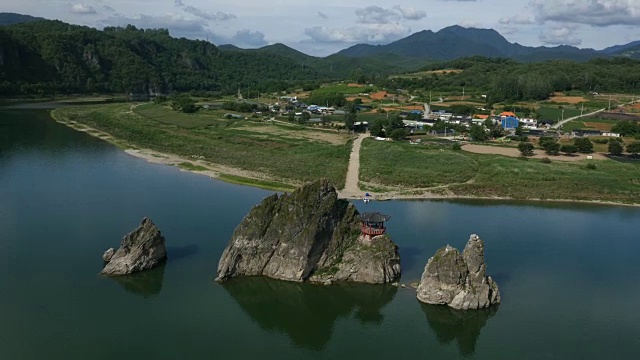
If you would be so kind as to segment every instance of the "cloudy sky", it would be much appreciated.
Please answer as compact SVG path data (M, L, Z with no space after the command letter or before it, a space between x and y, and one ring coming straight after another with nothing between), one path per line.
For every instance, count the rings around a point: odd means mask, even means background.
M451 25L496 29L510 41L529 46L564 44L599 49L640 39L640 0L406 0L386 1L364 0L326 0L320 1L286 0L83 0L79 2L62 0L0 0L0 11L21 13L101 28L108 26L132 24L146 28L168 28L173 36L202 39L207 39L217 45L229 43L242 47L252 48L280 42L311 55L324 56L358 43L385 44L425 29L435 31Z

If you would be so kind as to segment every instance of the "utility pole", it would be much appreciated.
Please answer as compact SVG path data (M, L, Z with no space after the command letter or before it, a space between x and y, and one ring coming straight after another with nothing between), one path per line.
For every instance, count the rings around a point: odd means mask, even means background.
M609 100L608 111L612 110L611 109L611 94L609 97Z
M432 102L432 92L430 89L429 98L429 104L433 103Z
M465 93L465 88L463 85L462 100L463 101L464 101Z
M584 103L582 103L581 110L581 116L580 114L581 118L583 115L584 107Z

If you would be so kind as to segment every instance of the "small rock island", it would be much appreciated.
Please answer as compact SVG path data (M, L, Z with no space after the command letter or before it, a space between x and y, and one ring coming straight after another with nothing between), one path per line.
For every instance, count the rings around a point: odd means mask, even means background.
M484 259L484 243L477 235L472 234L462 254L456 249L448 245L438 250L434 256L429 259L424 271L419 285L417 289L417 297L419 301L430 304L446 304L452 308L461 310L485 308L500 303L500 295L498 286L491 277L486 277L486 265Z
M400 277L400 259L397 246L383 231L370 235L363 232L364 221L355 207L346 200L339 199L336 189L326 180L320 180L303 186L290 194L275 194L266 198L248 213L235 230L219 261L216 281L224 281L236 276L264 276L282 280L302 282L307 281L329 284L335 281L345 281L378 284L394 282Z
M145 217L138 228L128 234L122 239L120 247L116 250L112 248L108 249L103 255L103 259L105 264L101 274L117 276L118 275L126 275L153 268L160 265L165 262L167 258L165 244L165 238L161 235L160 231L152 221Z

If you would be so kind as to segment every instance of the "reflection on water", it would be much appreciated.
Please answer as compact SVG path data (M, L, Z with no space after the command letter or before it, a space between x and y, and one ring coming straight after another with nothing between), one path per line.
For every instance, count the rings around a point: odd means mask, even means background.
M486 324L487 320L495 315L498 310L498 306L494 306L484 309L462 311L453 309L447 306L441 305L435 305L421 304L421 307L427 318L427 322L435 334L441 344L448 344L456 339L461 354L465 356L474 355L476 343L482 329Z
M162 284L166 263L152 269L129 275L123 276L113 276L109 278L117 282L128 292L141 297L148 298L158 295L162 288Z
M330 340L335 321L341 317L348 317L353 312L356 319L362 323L381 325L383 318L381 309L392 300L397 291L397 287L381 285L347 284L336 284L327 286L281 281L260 277L248 277L230 280L222 285L249 316L261 327L266 330L275 330L285 333L296 345L315 350L322 350Z

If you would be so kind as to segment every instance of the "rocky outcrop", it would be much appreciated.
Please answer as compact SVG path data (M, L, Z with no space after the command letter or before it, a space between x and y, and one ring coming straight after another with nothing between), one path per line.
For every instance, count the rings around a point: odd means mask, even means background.
M275 194L266 198L249 212L236 229L219 262L216 280L221 281L240 275L260 275L278 279L299 282L307 280L325 283L336 281L348 281L370 283L384 283L396 281L400 275L400 264L397 247L388 236L379 236L372 239L360 238L360 220L356 208L346 200L338 199L336 190L326 179L303 186L290 194L279 196Z
M116 250L112 248L108 249L103 255L105 265L101 273L105 275L125 275L153 268L163 263L167 258L166 254L165 241L159 230L150 219L144 218L139 227L127 235L122 239L120 247Z
M462 254L456 249L448 245L438 250L434 256L430 258L426 266L417 290L417 297L419 301L430 304L445 304L456 309L474 309L485 308L500 303L500 295L497 284L491 278L486 276L486 265L484 259L484 242L474 233L470 238Z

